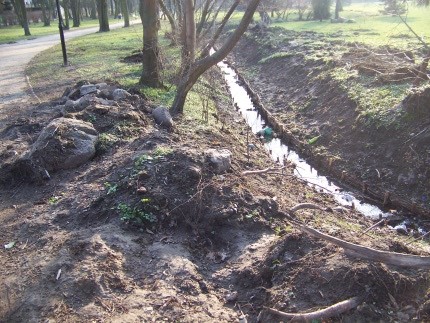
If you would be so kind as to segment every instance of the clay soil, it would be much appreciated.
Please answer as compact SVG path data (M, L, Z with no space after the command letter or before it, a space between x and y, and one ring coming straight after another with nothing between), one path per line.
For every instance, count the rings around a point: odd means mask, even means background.
M356 296L362 299L359 306L328 321L366 322L426 320L429 307L427 299L428 270L395 267L349 257L338 247L310 237L287 222L284 214L297 203L309 202L320 206L326 211L302 210L296 215L310 226L345 240L382 250L424 255L428 255L428 244L411 244L384 224L365 235L360 234L374 223L353 210L337 207L332 199L291 176L292 170L248 176L241 174L246 170L262 169L274 165L256 137L251 139L256 148L249 163L246 154L246 128L230 104L220 104L217 118L209 118L209 124L186 116L177 120L174 129L166 130L156 125L150 115L151 103L136 96L113 109L93 104L82 111L67 116L91 122L102 135L96 158L78 168L51 174L51 180L28 184L25 174L16 173L1 185L0 225L1 229L0 270L0 322L256 322L260 312L265 306L288 312L304 312L319 309ZM18 109L10 106L9 115L2 114L1 145L2 166L28 149L44 126L59 115L58 100L35 105L29 104ZM217 175L203 153L209 148L228 149L232 152L232 169ZM280 321L277 317L263 316L263 322ZM3 247L10 242L16 242L12 248Z

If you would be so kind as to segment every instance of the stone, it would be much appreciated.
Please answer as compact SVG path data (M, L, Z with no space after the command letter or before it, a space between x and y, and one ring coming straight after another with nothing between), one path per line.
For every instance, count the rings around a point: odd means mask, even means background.
M80 95L83 96L84 96L88 94L97 92L97 88L96 85L90 84L86 85L81 86L80 91Z
M118 101L126 98L131 96L131 94L125 90L123 89L115 89L113 92L113 99L116 101Z
M98 90L101 90L106 89L110 86L106 83L98 83L95 85Z
M41 132L38 138L32 147L27 158L31 160L35 164L45 169L49 172L65 169L73 169L85 163L94 157L96 150L95 146L98 139L98 133L90 123L79 120L66 118L58 118L50 122Z
M231 168L231 152L227 149L219 149L221 150L214 149L210 149L205 152L205 153L214 169L215 173L219 174L223 173L227 171Z
M82 111L90 105L92 97L91 95L86 95L77 100L67 100L65 104L65 111L69 113L78 112Z
M157 124L167 128L170 128L174 125L173 120L170 114L168 109L162 106L158 107L152 111L152 115L154 118Z

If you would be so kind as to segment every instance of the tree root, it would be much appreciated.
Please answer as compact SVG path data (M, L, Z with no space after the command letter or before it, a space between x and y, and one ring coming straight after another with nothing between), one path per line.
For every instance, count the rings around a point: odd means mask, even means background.
M334 244L344 249L347 255L363 259L404 267L416 267L421 268L430 267L430 257L426 256L411 255L399 253L382 251L348 242L331 236L309 227L300 221L294 218L290 214L286 217L290 222L298 227L301 231L305 232L314 237L322 239ZM317 209L323 209L320 207L313 204L303 203L291 208L290 212L294 215L297 210L306 208Z
M285 166L281 167L275 168L267 168L260 170L256 170L244 171L243 170L242 175L249 175L260 174L272 172L277 171L284 169L285 169Z
M288 313L284 312L271 308L266 308L261 311L258 317L257 321L262 323L262 316L267 313L278 316L283 319L287 319L291 321L309 321L328 318L341 314L356 307L360 304L362 300L358 297L354 297L349 299L335 304L323 309L312 312L306 313Z

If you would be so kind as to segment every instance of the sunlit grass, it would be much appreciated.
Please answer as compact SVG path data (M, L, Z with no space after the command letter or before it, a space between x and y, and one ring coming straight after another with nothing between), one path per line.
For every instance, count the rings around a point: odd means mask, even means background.
M349 5L345 5L343 10L340 14L341 18L352 19L356 22L338 24L329 22L331 20L319 21L296 21L298 15L294 14L289 15L288 21L275 21L273 26L281 27L289 30L300 31L313 31L325 34L330 37L350 42L358 42L376 46L386 45L395 47L402 48L418 45L418 41L405 24L397 16L381 14L383 7L382 3L356 3ZM430 39L430 7L417 7L410 5L405 19L418 35L426 39Z
M3 27L0 28L0 44L8 43L26 39L28 40L47 35L55 34L59 32L58 24L58 20L51 20L51 25L45 27L42 22L36 23L32 23L29 25L31 36L24 36L24 32L23 28L19 25ZM80 28L84 28L95 27L99 25L98 19L90 19L86 18L81 21L80 27L76 28L72 27L72 21L70 21L70 31L75 30ZM115 20L111 15L109 22L111 24L120 22L119 20ZM69 31L65 30L64 32L66 33Z
M131 86L138 83L142 66L139 64L132 64L124 62L123 58L132 54L132 52L141 49L142 45L142 36L143 34L141 25L134 25L128 28L122 28L113 30L108 33L96 33L70 40L67 43L67 50L69 65L65 67L62 66L62 53L59 45L53 47L37 55L30 63L27 72L32 83L36 90L39 84L45 84L48 82L52 84L72 84L80 80L108 80L115 81L125 86Z

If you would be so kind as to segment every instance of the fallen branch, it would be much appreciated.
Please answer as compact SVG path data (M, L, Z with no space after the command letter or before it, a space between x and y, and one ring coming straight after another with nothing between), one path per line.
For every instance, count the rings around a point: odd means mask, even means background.
M242 175L245 175L260 174L276 171L278 171L286 168L285 167L284 165L283 167L277 168L269 168L271 167L261 170L254 170L246 171L242 172Z
M339 315L358 306L361 302L361 299L358 297L354 297L349 299L335 304L323 309L312 312L306 313L288 313L284 312L271 308L266 308L261 311L258 317L258 322L263 321L261 316L265 313L269 313L278 316L283 319L287 319L293 321L309 321L329 318L335 316Z
M384 219L382 219L368 228L360 234L357 236L361 236L365 234L369 231L376 227L385 221L386 221L385 217Z
M305 232L314 237L322 239L334 244L344 249L346 254L359 258L383 263L393 265L405 267L430 267L430 257L404 254L400 253L382 251L348 242L331 236L309 227L303 223L295 219L291 216L287 215L288 220L293 224L295 224L301 231ZM306 208L306 203L295 206L291 210L303 209ZM308 208L315 208L315 204L310 204ZM292 214L294 215L295 210Z

